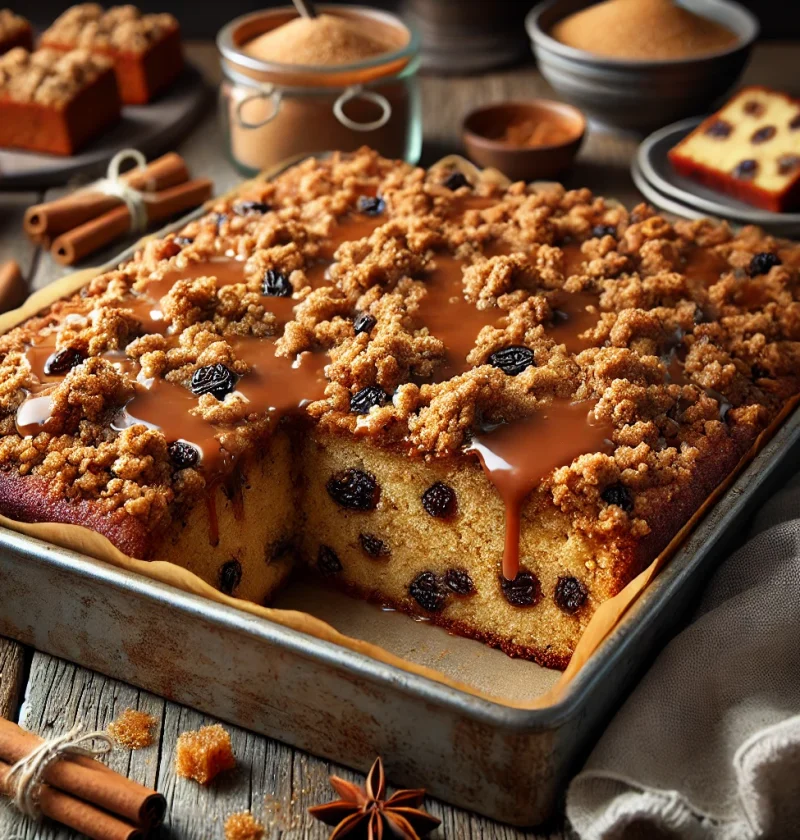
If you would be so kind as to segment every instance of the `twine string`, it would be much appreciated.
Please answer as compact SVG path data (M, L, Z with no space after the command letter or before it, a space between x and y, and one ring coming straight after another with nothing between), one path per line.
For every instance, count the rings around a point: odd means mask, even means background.
M11 793L11 801L18 810L28 817L36 819L40 816L39 797L44 775L51 763L68 756L86 756L94 758L107 754L112 748L112 741L106 732L100 731L85 733L83 723L77 723L72 729L60 736L44 741L30 753L11 767L7 776L7 785ZM99 746L90 746L95 741L99 742Z
M143 170L146 166L146 158L141 152L132 148L128 148L116 153L109 163L106 176L92 185L91 190L118 197L126 206L131 219L130 228L134 233L141 233L146 230L148 223L147 212L143 193L132 187L121 178L119 169L123 162L130 159L134 160L138 169Z

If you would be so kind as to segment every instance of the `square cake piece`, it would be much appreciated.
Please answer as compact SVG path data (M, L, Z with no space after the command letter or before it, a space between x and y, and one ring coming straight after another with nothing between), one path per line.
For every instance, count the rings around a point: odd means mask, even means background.
M171 14L143 14L132 5L118 6L105 11L100 5L93 3L77 4L64 12L42 36L41 45L53 49L68 50L80 47L99 55L108 56L113 62L123 104L144 104L150 101L176 79L184 65L179 24Z
M705 120L669 152L669 160L679 173L755 206L775 212L790 211L800 205L800 100L792 98L783 93L758 86L750 86L741 90L724 106Z
M249 185L176 233L149 241L135 257L0 338L0 513L24 521L72 522L96 529L128 555L182 565L226 594L264 604L294 569L355 595L400 610L549 666L564 668L591 616L664 548L800 388L800 247L749 228L738 232L707 221L669 222L643 204L630 211L583 190L509 185L441 165L425 171L363 151L301 163L270 183Z
M16 47L23 47L29 50L33 49L33 33L30 23L24 18L7 9L0 9L0 56Z
M72 155L120 117L121 107L112 65L108 59L93 55L85 50L76 50L66 53L44 49L30 52L19 46L0 57L0 147L9 147L59 155Z

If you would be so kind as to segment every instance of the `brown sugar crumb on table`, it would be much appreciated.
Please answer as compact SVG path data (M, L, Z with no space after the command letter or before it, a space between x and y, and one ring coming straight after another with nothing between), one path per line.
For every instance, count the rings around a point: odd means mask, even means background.
M588 191L502 183L440 165L426 171L362 151L301 163L274 180L220 200L177 233L149 241L133 259L0 338L0 511L14 519L78 523L97 530L130 556L179 564L225 595L265 604L292 572L312 574L353 595L388 605L547 666L564 667L598 606L617 593L661 551L799 391L800 247L757 230L703 221L669 222L644 204L629 210Z
M0 147L10 147L63 155L72 155L120 117L121 107L111 64L107 58L94 56L82 48L63 53L55 50L41 49L31 53L19 46L0 57Z
M226 819L224 828L225 834L225 840L262 840L265 833L265 829L263 825L257 821L249 811L237 813L231 815Z
M113 61L121 97L124 104L146 104L176 79L184 65L179 24L171 14L143 14L133 5L116 6L104 11L100 4L84 3L73 6L63 13L42 35L40 46L62 51L78 47L89 50L92 54L106 57Z
M131 750L143 749L154 744L154 728L157 723L156 718L145 712L129 708L124 710L122 714L109 725L108 730L109 734L115 742L121 746Z
M221 725L216 724L203 727L197 731L190 731L179 734L176 748L175 765L176 774L183 778L191 779L203 785L207 785L221 772L232 769L236 766L236 760L232 751L230 735Z

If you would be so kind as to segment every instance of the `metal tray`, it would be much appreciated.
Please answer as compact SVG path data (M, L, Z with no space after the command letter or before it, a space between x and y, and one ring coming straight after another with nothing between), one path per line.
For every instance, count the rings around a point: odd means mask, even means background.
M426 787L431 794L454 804L521 827L536 824L549 817L565 781L588 752L601 729L660 647L687 616L710 572L739 539L748 516L793 469L800 443L800 409L791 414L763 449L694 529L693 533L569 686L560 702L544 709L524 710L492 702L335 645L65 549L0 528L0 634L297 747L365 771L378 753L384 756L394 783Z

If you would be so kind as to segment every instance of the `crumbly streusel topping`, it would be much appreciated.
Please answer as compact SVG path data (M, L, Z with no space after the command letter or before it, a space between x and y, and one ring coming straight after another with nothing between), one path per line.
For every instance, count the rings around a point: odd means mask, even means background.
M717 452L743 452L800 386L800 247L748 227L735 234L727 225L703 221L669 222L643 204L630 211L583 190L537 190L519 182L504 189L487 179L461 185L441 166L425 171L365 151L302 163L271 183L249 186L247 195L220 201L178 234L149 242L131 262L92 281L82 292L0 338L0 467L45 477L53 494L96 499L110 511L120 507L156 526L174 506L196 501L212 475L169 449L176 439L194 440L182 422L202 423L226 453L242 454L274 427L275 412L258 411L260 390L247 391L268 346L287 367L300 358L312 366L301 412L322 428L432 459L457 453L480 428L529 416L556 401L592 400L596 418L613 429L613 451L583 454L548 477L543 485L558 506L589 532L646 534L665 502L665 488L677 494ZM32 369L27 348L36 342L80 353L77 364L47 386L51 406L46 428L28 437L17 432L17 409L43 386ZM116 424L111 419L124 412L143 383L188 406L173 424ZM492 354L521 347L530 361L511 373ZM201 368L209 389L192 393Z
M0 41L8 39L30 26L27 20L9 9L0 9Z
M43 43L66 45L91 49L105 49L133 53L143 53L153 44L178 27L177 19L169 13L143 14L133 5L115 6L106 11L97 3L83 3L71 7L60 16L42 36Z
M75 49L66 53L49 49L40 49L32 52L19 46L0 57L0 95L15 101L34 103L57 108L63 107L80 91L96 80L100 74L112 67L109 59L94 55L83 49Z

